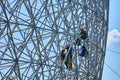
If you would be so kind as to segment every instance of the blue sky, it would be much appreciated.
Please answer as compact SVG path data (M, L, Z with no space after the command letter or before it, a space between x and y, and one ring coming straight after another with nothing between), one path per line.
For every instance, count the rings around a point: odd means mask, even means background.
M109 13L109 30L108 34L107 47L105 59L105 63L108 65L104 65L103 74L102 80L120 80L120 77L118 76L119 74L120 76L120 54L117 54L120 53L120 0L110 0ZM116 72L114 72L107 66L109 66ZM119 52L117 53L115 53L109 50L112 50L116 52ZM118 74L117 76L116 73Z

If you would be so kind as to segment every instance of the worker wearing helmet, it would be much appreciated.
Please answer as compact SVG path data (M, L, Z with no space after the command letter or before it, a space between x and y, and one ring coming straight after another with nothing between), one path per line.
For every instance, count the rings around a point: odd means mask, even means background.
M60 51L61 59L62 64L63 63L65 59L66 55L66 50L67 50L65 46L64 49L63 47L61 53ZM68 67L67 60L66 62L65 60L65 64L68 69Z
M80 38L84 40L87 38L87 33L83 28L81 25L79 29L80 31Z
M64 47L67 49L68 55L66 60L66 64L68 65L66 65L68 69L72 69L72 58L73 48L72 48L70 43L69 42L67 46Z
M67 57L66 61L65 62L66 67L69 69L73 68L72 67L72 50L73 50L70 43L67 43L69 44L65 46L60 53L61 55L61 61L63 64L65 57ZM68 55L67 54L68 52ZM67 55L67 56L66 56L66 55Z
M79 31L78 36L76 42L76 43L78 46L81 45L81 40L86 40L87 36L87 32L84 30L82 26L80 26L79 29L80 33Z
M85 41L87 37L87 32L84 30L82 26L79 27L80 33L80 37L79 35L80 44L82 39L84 43L84 39ZM80 56L83 57L87 55L88 53L88 52L84 44L81 46L81 51Z

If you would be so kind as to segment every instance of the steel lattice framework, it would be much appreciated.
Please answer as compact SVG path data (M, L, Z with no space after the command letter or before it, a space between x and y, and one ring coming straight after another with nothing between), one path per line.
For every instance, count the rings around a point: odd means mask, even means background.
M12 77L14 77L18 80L101 80L103 68L105 54L106 46L106 40L108 28L108 20L109 4L109 0L0 0L0 80L8 80ZM80 57L79 54L81 50L81 46L76 46L76 44L71 45L74 49L72 64L73 64L72 69L73 70L68 70L65 66L65 65L61 63L60 59L60 55L59 53L62 48L63 47L70 42L70 43L74 43L75 41L78 30L78 28L81 24L88 33L88 38L89 40L85 44L89 53L86 58L84 57Z

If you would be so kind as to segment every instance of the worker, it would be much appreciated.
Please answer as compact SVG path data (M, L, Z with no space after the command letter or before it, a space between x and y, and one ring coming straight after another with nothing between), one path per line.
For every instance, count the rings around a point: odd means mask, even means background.
M80 55L81 57L85 57L88 53L88 52L85 46L84 45L81 47L81 51Z
M78 36L76 42L76 43L78 46L81 45L81 40L86 40L87 36L87 32L84 30L82 26L80 26L79 29L80 33L79 31Z
M65 64L68 69L72 69L72 51L74 50L72 48L70 43L64 47L60 53L61 54L61 61L63 64L65 57L68 57L66 58ZM68 55L67 54L68 53ZM66 55L67 55L67 56Z
M73 48L72 48L70 43L69 42L67 46L64 47L67 49L67 53L68 53L66 61L67 65L68 70L69 69L72 69L72 60Z
M63 48L61 52L60 51L61 59L62 64L63 63L66 56L65 52L66 54L66 48ZM68 65L66 61L65 60L65 64L68 69Z

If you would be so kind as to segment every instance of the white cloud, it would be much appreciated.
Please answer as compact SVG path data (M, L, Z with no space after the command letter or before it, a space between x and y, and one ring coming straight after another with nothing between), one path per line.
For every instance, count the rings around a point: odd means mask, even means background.
M116 29L111 30L113 31L108 32L108 36L107 41L108 44L112 42L116 42L120 41L120 32Z

